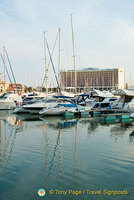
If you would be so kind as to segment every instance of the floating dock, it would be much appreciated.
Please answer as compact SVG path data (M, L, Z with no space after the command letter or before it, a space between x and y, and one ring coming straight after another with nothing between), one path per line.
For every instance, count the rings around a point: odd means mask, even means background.
M76 112L65 112L64 114L64 118L74 118L74 116L80 117L82 118L87 117L85 118L90 117L100 117L102 118L104 123L108 123L125 122L129 122L131 120L130 115L132 113L125 113L119 110L115 110L101 109L97 109L88 111L84 110L79 110Z
M74 117L74 113L72 112L65 112L63 115L65 119L75 118Z
M119 113L117 114L116 112L115 114L103 115L102 115L104 123L114 123L118 122L116 123L123 122L130 122L131 121L130 116L130 114L126 113Z

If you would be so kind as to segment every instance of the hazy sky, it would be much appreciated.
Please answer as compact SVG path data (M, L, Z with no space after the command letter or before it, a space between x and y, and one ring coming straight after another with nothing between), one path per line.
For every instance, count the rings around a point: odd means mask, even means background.
M126 81L130 81L130 75L133 82L134 66L133 68L134 60L134 0L0 0L0 50L3 54L3 45L5 45L9 55L17 82L29 85L36 86L41 83L44 76L45 67L44 66L44 54L43 31L47 31L46 35L50 50L52 50L59 26L61 29L61 69L72 69L73 67L72 47L71 26L70 14L73 14L76 62L76 68L80 69L88 67L109 68L123 67L125 70L125 75ZM53 61L57 71L58 59L58 42L54 52ZM54 85L55 81L53 75L52 67L50 65L48 77L51 84ZM3 67L1 59L0 62L0 72L3 77ZM47 57L49 59L48 54Z

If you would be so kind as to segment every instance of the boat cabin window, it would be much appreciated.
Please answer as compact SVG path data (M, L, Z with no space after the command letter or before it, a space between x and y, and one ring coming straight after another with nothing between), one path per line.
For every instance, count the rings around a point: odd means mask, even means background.
M99 102L102 102L105 98L106 97L99 97Z
M126 103L130 102L133 98L133 96L125 96L125 103Z
M3 100L7 99L7 95L6 97L3 97Z
M58 104L58 105L55 106L55 108L60 108L62 106Z
M111 103L101 103L101 108L105 108L110 106L108 105ZM99 108L99 104L100 105L98 102L97 104L95 104L93 108Z
M116 101L118 99L111 99L108 101Z
M99 103L95 104L93 108L98 108L99 107Z
M102 109L103 108L108 107L110 103L103 103L105 104L101 104Z
M134 103L134 98L130 101Z

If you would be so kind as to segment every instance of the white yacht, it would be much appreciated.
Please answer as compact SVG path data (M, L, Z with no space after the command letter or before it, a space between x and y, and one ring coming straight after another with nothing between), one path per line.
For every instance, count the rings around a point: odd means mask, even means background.
M77 111L78 106L75 104L73 104L69 102L66 102L62 103L56 103L58 104L54 106L50 106L46 105L48 106L44 108L38 113L40 114L52 116L59 115L61 115L68 111L69 112L77 112L78 110Z
M5 93L7 94L3 94L0 98L0 110L10 110L15 108L16 107L16 103L18 103L18 104L22 102L22 100L21 96L17 95L19 94L9 93Z
M117 98L113 97L106 97L98 96L98 97L93 100L95 101L92 101L92 105L93 107L91 108L108 108L109 106L110 104L112 108L114 104L117 104L115 103L119 100Z
M43 93L30 93L28 94L23 94L23 100L22 104L18 104L15 108L13 112L16 113L28 113L30 112L22 107L25 105L27 105L32 104L45 98L47 96Z
M38 114L43 108L49 107L53 107L57 105L58 103L57 102L58 100L54 98L52 99L44 99L46 98L42 99L41 101L36 101L35 103L23 105L23 107L22 105L23 109L30 113L34 114Z
M53 116L58 115L62 115L66 112L71 112L75 113L84 112L89 112L91 110L92 106L81 106L74 103L69 102L65 101L67 102L57 102L57 105L49 107L48 105L47 107L42 109L39 113L39 114Z
M57 105L59 104L57 103L62 103L63 101L63 103L67 101L71 101L72 98L68 96L61 95L61 94L59 95L51 96L51 94L50 94L45 97L47 98L45 98L40 101L36 101L36 102L31 104L27 104L23 106L22 105L23 109L24 109L28 112L34 114L38 114L43 108L47 108L49 107L51 108L56 106Z
M128 103L128 107L127 108L130 112L134 112L134 98L132 98L132 100Z
M113 93L116 95L120 96L119 100L118 101L115 106L115 108L119 109L126 112L134 112L134 93L133 91L125 90L119 89L121 90L117 90Z
M46 103L52 103L58 101L59 97L61 98L64 96L60 96L56 94L58 93L52 93L52 92L45 94L47 93L36 93L38 92L30 94L25 93L23 96L24 97L23 102L21 105L17 105L15 109L14 108L14 113L29 113L36 114L46 106Z
M88 107L88 105L92 106L92 109L101 108L109 108L109 106L110 104L112 108L116 103L118 100L111 92L107 91L102 91L94 89L93 90L92 94L90 98L86 100L86 104Z

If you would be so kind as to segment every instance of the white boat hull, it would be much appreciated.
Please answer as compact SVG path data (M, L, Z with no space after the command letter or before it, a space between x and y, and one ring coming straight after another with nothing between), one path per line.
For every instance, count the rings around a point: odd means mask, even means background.
M134 112L134 102L130 102L129 104L128 102L128 110L130 110L130 112Z
M30 113L22 107L22 105L18 105L13 111L15 113Z
M76 108L68 107L63 107L65 106L58 108L47 108L40 111L39 114L47 115L51 116L62 115L66 112L75 112L73 113L77 112L77 108L75 107Z
M6 102L2 101L4 102L0 101L0 110L11 110L15 108L16 106L17 105L13 102Z
M29 105L26 105L22 107L27 111L32 114L39 114L39 112L44 108L53 106L51 107L53 107L57 105L57 103L47 103L43 102L45 103L42 102L33 104Z
M66 112L71 112L75 113L82 112L89 112L91 110L92 106L88 106L82 107L83 106L75 107L66 107L62 106L60 107L56 108L58 107L49 108L51 107L45 108L39 112L39 114L53 116L58 115L62 115Z
M31 109L23 109L28 113L35 114L39 114L39 113L43 108L44 107L37 109L38 110L33 109L29 110Z
M6 93L0 100L0 110L11 110L15 108L16 106L16 102L20 103L21 101L22 103L22 99L18 94L10 93Z
M40 112L38 113L40 114L47 115L51 116L62 115L64 114L66 110L64 108L62 109L58 109L60 108L56 109L58 108L53 108L49 109L44 109Z

